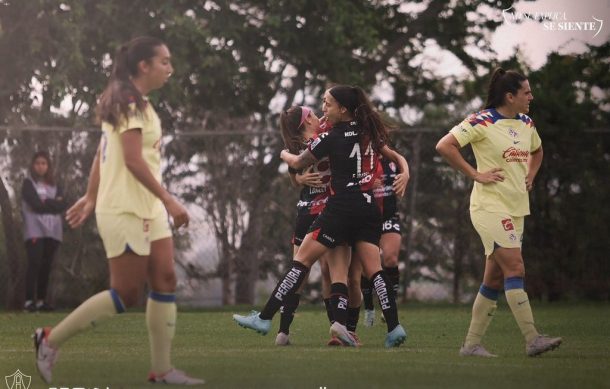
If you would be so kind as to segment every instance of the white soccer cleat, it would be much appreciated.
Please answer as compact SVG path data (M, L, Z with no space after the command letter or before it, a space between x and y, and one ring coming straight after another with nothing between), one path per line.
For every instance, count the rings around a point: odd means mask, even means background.
M185 372L173 368L166 373L161 375L157 375L153 372L149 373L148 381L151 383L160 383L176 385L202 385L206 382L202 379L195 378L187 376Z
M558 337L552 338L545 335L539 335L526 345L526 352L528 356L536 356L549 351L553 350L558 347L562 342L562 338Z
M276 337L275 344L275 345L280 346L287 346L291 344L290 342L289 335L282 332L279 332Z
M344 325L342 325L338 322L334 322L330 328L330 333L331 337L336 337L341 341L344 346L348 346L355 347L357 346L357 342L352 335L347 329Z
M375 319L375 311L374 309L370 310L365 309L364 314L364 321L363 325L366 327L372 327L374 323Z
M51 347L48 343L48 339L51 329L49 326L44 328L37 328L33 336L36 356L36 363L37 369L41 377L46 383L50 383L52 379L52 369L58 357L58 350Z
M491 353L486 350L483 346L479 344L474 344L476 345L468 346L463 346L460 348L459 355L462 356L476 356L480 357L493 358L498 356L496 355Z

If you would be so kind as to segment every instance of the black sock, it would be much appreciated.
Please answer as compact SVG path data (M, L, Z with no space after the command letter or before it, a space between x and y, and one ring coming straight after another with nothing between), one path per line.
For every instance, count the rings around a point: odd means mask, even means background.
M333 319L340 324L345 325L347 320L348 291L347 285L343 283L332 283L331 286L331 293L330 298L333 315Z
M386 274L387 279L391 285L391 286L394 291L394 295L398 297L399 283L400 275L398 267L397 266L395 267L385 267L383 268Z
M346 327L347 327L348 331L356 332L357 326L359 319L360 310L360 306L356 307L348 307L348 315Z
M262 319L267 320L271 320L275 314L285 302L286 298L292 294L296 293L303 281L306 277L309 270L305 265L297 261L293 261L291 267L278 283L273 291L266 304L259 316Z
M289 334L289 328L293 320L295 312L299 304L300 299L300 295L295 293L286 297L283 305L280 310L281 314L280 325L279 332L282 332L287 335Z
M398 322L397 307L393 290L389 285L383 272L384 271L379 271L371 278L373 286L379 299L380 306L387 324L388 332L392 331L399 323Z
M334 323L333 315L332 311L331 302L330 303L331 299L329 298L325 298L324 301L325 306L328 319L331 325Z
M361 290L363 295L363 299L364 305L366 310L373 310L374 308L373 301L371 284L369 279L362 275L361 280Z

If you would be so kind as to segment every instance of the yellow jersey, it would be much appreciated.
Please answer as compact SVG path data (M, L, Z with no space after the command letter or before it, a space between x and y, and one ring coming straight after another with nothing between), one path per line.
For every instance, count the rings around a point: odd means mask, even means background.
M470 143L476 159L477 171L482 172L495 168L503 168L504 181L487 184L475 182L470 199L470 211L481 209L491 212L505 213L512 216L523 216L529 214L529 197L526 187L525 178L528 172L528 161L530 153L540 148L542 143L532 119L522 113L513 118L506 118L492 108L471 115L459 124L450 130L462 147Z
M141 129L142 137L142 156L155 178L161 183L160 150L162 133L160 120L150 102L146 101L146 108L142 112L136 108L135 103L130 104L128 117L123 117L116 127L106 122L102 122L102 134L100 154L100 179L96 207L96 213L114 214L131 213L143 219L154 219L165 212L162 202L139 181L135 177L127 168L124 160L121 134L132 129Z

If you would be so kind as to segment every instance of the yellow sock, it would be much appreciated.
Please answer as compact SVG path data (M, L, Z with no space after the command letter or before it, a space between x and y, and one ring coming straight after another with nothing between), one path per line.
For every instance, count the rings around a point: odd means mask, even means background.
M529 342L537 336L539 335L534 325L534 320L528 296L524 289L511 289L505 291L506 299L521 331L527 343Z
M113 316L117 313L122 313L125 309L123 304L117 293L113 289L101 292L93 296L84 302L52 329L48 339L49 343L52 347L57 348L70 338L78 333L94 326L98 323Z
M148 329L151 354L151 364L152 372L160 375L172 369L170 358L172 341L175 333L175 329L177 312L174 294L164 294L155 292L151 292L147 302L146 313L146 321Z
M497 308L497 301L484 296L480 291L476 297L473 305L471 322L469 328L464 344L464 346L469 347L480 343L492 319ZM496 299L497 297L497 290L496 292Z

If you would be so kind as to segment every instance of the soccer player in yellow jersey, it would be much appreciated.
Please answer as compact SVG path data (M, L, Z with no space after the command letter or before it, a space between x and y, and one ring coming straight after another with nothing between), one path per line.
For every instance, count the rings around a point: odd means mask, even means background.
M541 141L533 122L526 114L533 97L528 80L519 73L498 68L494 71L489 86L485 110L471 115L455 127L437 143L436 149L452 166L475 181L470 200L470 213L472 222L484 245L486 259L483 281L473 305L471 322L460 356L496 357L481 346L481 341L496 309L496 303L500 290L504 287L506 299L525 339L527 356L535 356L558 347L563 339L540 335L536 330L528 297L524 289L525 270L521 247L525 216L530 213L528 192L532 189L534 179L541 165L543 154ZM471 144L475 156L477 167L473 167L462 157L459 148Z
M57 359L59 347L71 337L126 309L137 302L146 282L151 290L146 307L146 316L151 352L151 370L148 381L172 384L194 385L203 384L203 380L192 378L171 365L170 357L171 345L175 330L176 316L175 292L176 282L173 260L173 244L169 221L170 215L176 228L188 225L189 216L186 210L161 184L160 159L161 128L159 118L146 97L149 92L163 86L173 71L168 48L161 40L150 37L138 37L121 46L116 53L113 70L108 85L100 97L97 113L102 125L102 138L93 163L86 194L67 211L67 222L74 228L81 225L95 209L97 224L109 262L110 288L88 299L56 326L37 329L34 336L38 371L46 383L51 382L53 366Z

